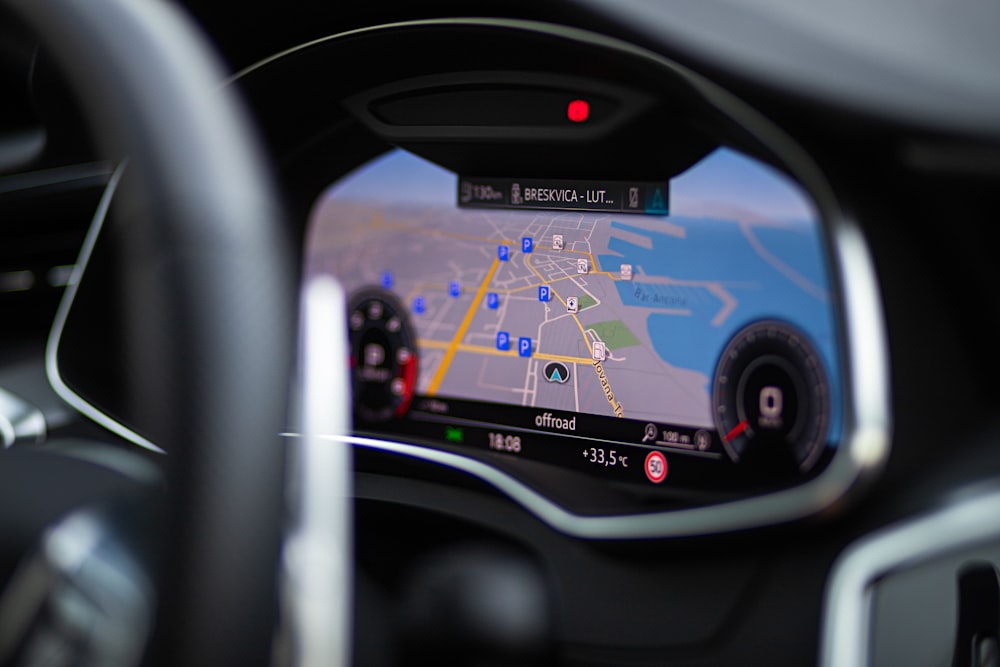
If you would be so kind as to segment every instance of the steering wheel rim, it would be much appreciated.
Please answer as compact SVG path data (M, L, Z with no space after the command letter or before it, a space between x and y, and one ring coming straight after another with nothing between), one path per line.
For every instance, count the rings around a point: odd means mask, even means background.
M277 607L277 574L282 535L284 453L279 434L286 422L288 380L291 376L295 322L295 261L276 190L246 112L232 89L219 87L224 69L189 21L168 3L139 0L3 0L32 29L64 73L80 101L101 153L117 161L128 155L127 173L116 194L115 214L129 229L121 274L130 278L122 288L130 346L124 350L130 393L143 425L169 454L170 512L156 634L149 656L154 663L190 665L263 664L269 660Z

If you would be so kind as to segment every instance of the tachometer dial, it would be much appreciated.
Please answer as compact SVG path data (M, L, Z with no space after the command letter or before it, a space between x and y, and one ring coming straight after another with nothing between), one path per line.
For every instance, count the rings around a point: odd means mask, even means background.
M413 398L417 376L416 340L404 307L393 295L379 288L363 288L352 296L349 306L349 320L351 351L351 360L355 413L362 421L385 421L405 415Z
M806 473L822 455L830 423L830 390L821 357L805 334L788 323L770 320L753 323L739 331L726 346L717 364L712 395L714 419L725 449L733 461L754 461L781 466L791 464Z

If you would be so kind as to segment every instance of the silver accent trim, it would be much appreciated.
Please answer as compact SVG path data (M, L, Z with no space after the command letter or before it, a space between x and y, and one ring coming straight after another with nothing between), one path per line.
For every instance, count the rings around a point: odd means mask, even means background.
M36 550L18 566L0 597L0 661L7 665L16 656L31 664L57 662L67 647L72 646L79 664L102 665L137 665L151 630L155 607L155 596L151 583L126 546L115 539L105 518L91 510L80 510L70 514L46 532ZM14 655L23 643L22 656Z
M0 388L0 443L4 448L8 448L15 444L28 441L36 443L41 442L45 439L47 432L45 417L41 410L17 396L4 389Z
M886 576L963 548L973 547L1000 538L1000 490L991 490L970 498L958 500L953 505L915 519L906 520L873 533L854 543L843 552L833 566L826 588L820 659L823 667L863 667L869 663L869 631L872 600L876 584Z
M684 536L734 531L805 518L845 502L852 492L876 475L888 458L892 426L887 347L880 294L874 269L864 238L856 224L845 216L822 172L805 150L772 122L734 96L698 74L655 53L617 39L577 29L530 21L494 19L463 18L401 22L354 30L311 41L263 60L233 75L233 82L292 54L343 37L409 27L450 26L502 27L544 34L624 53L653 63L683 76L708 102L733 119L782 158L815 200L825 224L832 285L839 287L843 306L839 314L844 405L844 434L834 459L818 477L792 489L707 507L631 516L605 517L581 517L563 509L511 477L478 461L428 448L383 440L356 438L347 439L354 444L415 457L459 469L491 483L547 523L567 533L590 538L640 538Z
M353 476L351 447L320 434L348 434L351 430L351 394L349 372L344 362L349 356L346 298L340 285L330 277L320 276L305 283L301 299L300 380L299 415L304 435L289 444L288 504L292 510L283 549L282 593L286 614L282 631L290 645L292 665L326 665L344 667L350 664L353 608Z
M63 333L68 315L74 302L80 282L89 262L109 209L112 198L128 161L124 161L115 168L103 194L81 249L80 254L58 308L46 346L46 371L49 382L53 389L60 398L79 412L99 425L126 440L156 453L165 454L165 451L131 429L105 414L71 389L62 379L58 365L58 349Z
M0 177L0 194L59 185L102 180L112 175L113 171L112 166L107 162L99 161L72 165L19 174L14 174Z

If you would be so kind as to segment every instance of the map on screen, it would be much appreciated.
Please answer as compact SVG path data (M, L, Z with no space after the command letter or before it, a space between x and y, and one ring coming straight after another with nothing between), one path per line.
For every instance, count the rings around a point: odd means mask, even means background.
M349 293L364 287L379 287L395 295L406 309L416 333L419 358L417 395L448 397L709 428L713 425L710 402L713 372L729 339L750 322L765 319L787 320L807 334L823 358L835 397L839 392L830 288L817 213L799 187L781 174L735 152L721 148L670 182L670 216L602 212L458 208L454 174L401 150L392 151L348 175L321 195L312 213L306 255L306 274L327 273L337 277Z

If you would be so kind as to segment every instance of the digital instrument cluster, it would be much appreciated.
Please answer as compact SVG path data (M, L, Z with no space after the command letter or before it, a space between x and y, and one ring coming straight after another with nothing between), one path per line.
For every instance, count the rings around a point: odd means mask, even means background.
M794 182L772 168L732 150L719 148L674 178L657 182L461 177L398 148L351 172L324 192L312 210L306 254L306 274L333 274L347 290L356 433L460 453L498 463L519 459L575 470L637 489L726 494L792 485L819 473L835 453L842 427L842 404L835 312L821 224L809 197Z

